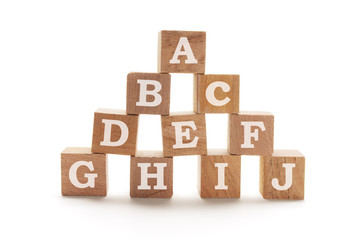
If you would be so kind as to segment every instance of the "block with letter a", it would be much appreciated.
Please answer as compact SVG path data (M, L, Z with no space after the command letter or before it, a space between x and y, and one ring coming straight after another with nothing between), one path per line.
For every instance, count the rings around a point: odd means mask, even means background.
M168 116L161 116L162 128L162 132L163 146L164 156L196 155L202 155L207 153L206 127L205 118L205 114L198 114L191 112L187 113L179 113L171 114Z
M304 199L304 189L305 167L305 157L298 150L275 150L271 156L262 156L260 159L260 191L264 199Z
M243 155L257 155L264 156L271 155L273 151L274 127L274 117L271 113L265 112L248 112L242 111L238 114L229 114L228 141L228 149L230 154Z
M145 152L137 152L135 157L131 157L130 170L130 196L134 198L171 198L173 193L173 157L164 157L162 152L150 151Z
M159 34L158 63L158 72L167 73L205 73L205 63L206 41L206 32L190 31L161 31Z
M227 150L209 150L207 155L199 156L198 163L198 170L199 178L198 187L199 193L201 198L240 198L240 186L241 164L241 156L237 155L229 155Z
M107 158L105 154L96 154L91 152L90 148L73 148L66 148L61 154L61 168L62 190L62 195L73 196L107 196L107 179L106 164Z
M94 117L93 137L92 142L92 152L97 153L106 153L128 155L135 155L136 149L136 144L138 124L138 115L126 115L125 111L120 110L106 109L99 109L95 112Z
M169 115L170 99L170 81L171 77L170 74L148 73L129 73L127 77L127 106L126 110L127 114L152 114Z
M199 74L194 74L194 111L198 113L239 113L239 95L240 75L225 75L205 74L207 75Z

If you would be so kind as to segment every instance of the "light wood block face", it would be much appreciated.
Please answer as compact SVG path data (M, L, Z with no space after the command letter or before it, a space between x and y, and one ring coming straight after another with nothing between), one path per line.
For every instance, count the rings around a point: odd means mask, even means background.
M130 172L130 196L134 198L171 198L173 194L173 157L163 157L162 154L156 154L152 155L151 153L144 156L138 155L135 157L131 157Z
M199 156L199 177L198 189L201 198L240 198L240 186L241 164L241 156L234 155L230 155L226 153L223 153L219 155L207 155Z
M127 114L152 114L169 115L170 99L170 84L171 78L170 74L148 73L129 73L127 77L127 108L126 110Z
M205 73L205 64L206 42L206 32L184 31L162 31L159 33L158 64L158 71L164 73Z
M209 74L211 75L194 74L194 111L198 113L239 113L239 95L240 75L217 75Z
M202 155L207 153L206 127L205 114L186 113L182 114L173 114L169 116L161 116L163 145L164 156L196 155Z
M260 191L264 199L304 199L304 188L305 166L305 158L299 151L295 150L275 150L272 156L262 156L260 159Z
M99 153L106 153L128 155L135 155L136 150L136 146L138 125L138 115L126 115L125 111L108 109L99 109L95 112L94 117L93 139L92 142L92 152Z
M229 114L228 141L228 149L230 154L243 155L258 155L267 156L273 153L274 125L274 117L271 113L263 112L242 112L242 111L238 114Z
M107 196L107 171L106 167L107 163L107 158L105 154L99 154L91 153L90 148L66 148L61 154L61 166L62 188L62 194L68 196Z

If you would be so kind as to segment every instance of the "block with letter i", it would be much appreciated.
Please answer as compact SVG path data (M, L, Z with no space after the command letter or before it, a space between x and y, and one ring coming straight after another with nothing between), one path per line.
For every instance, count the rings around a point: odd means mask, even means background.
M305 157L298 150L275 150L271 156L262 156L260 159L260 191L264 199L304 199L304 190L305 168Z
M176 113L161 117L162 131L163 146L164 156L170 156L193 155L202 155L207 153L206 125L205 116L204 114L198 114L191 112L186 113Z
M170 74L148 73L129 73L127 77L127 106L126 110L127 114L152 114L169 115L170 99L170 82L171 78Z
M229 155L226 150L209 150L208 155L199 156L198 162L199 166L198 181L198 187L199 193L201 198L240 198L240 187L241 165L241 155Z
M239 113L239 95L240 75L225 75L205 74L207 75L199 74L194 74L194 112L201 113Z
M92 152L97 153L106 153L117 154L130 155L134 156L136 151L136 147L138 124L138 115L126 115L125 111L120 110L106 109L99 109L95 112L94 117L93 135L92 144Z
M274 127L274 117L271 113L265 112L248 112L242 111L238 114L229 114L228 139L228 150L230 154L243 155L257 155L264 156L271 155L273 151Z
M105 154L92 153L90 148L66 148L61 154L61 166L62 188L62 194L69 196L107 196L107 158Z
M162 152L151 151L143 152L140 151L136 153L135 157L131 157L130 168L130 196L134 198L171 198L173 193L173 157L164 157Z
M158 72L167 73L204 73L205 71L206 40L206 32L192 31L161 31L159 34L158 63Z

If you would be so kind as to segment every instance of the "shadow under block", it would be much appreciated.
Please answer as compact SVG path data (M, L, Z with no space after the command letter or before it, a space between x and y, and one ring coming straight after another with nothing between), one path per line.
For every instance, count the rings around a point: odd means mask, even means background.
M158 72L167 73L204 73L205 71L206 40L206 32L192 31L161 31L159 34L158 59Z
M239 113L239 97L240 75L222 75L208 74L204 75L200 74L194 74L194 112L201 113Z
M104 109L99 109L95 112L94 117L93 137L92 142L92 152L97 153L106 153L115 154L130 155L134 156L136 151L136 147L138 124L138 115L126 115L124 111L120 110Z
M253 155L268 156L273 153L274 131L274 117L271 113L263 112L245 112L242 111L238 114L229 114L228 141L228 149L230 154L243 155Z
M298 150L275 150L271 156L264 156L260 157L260 191L264 199L304 199L304 189L305 167L305 158Z
M162 152L159 152L155 154L149 152L145 154L139 154L137 153L135 157L131 157L130 168L130 196L134 198L171 198L173 194L173 157L163 157Z
M66 148L61 154L61 167L62 189L62 195L71 196L107 196L107 158L106 154L91 153L90 148Z
M207 153L206 125L205 116L204 114L188 113L179 113L175 114L172 114L168 116L161 116L162 132L163 146L164 156L196 155L203 155Z
M126 110L127 114L152 114L169 115L170 99L170 86L171 78L170 74L148 73L129 73L127 77L127 106Z
M224 153L219 153L219 155L214 155L209 151L208 155L199 156L198 159L199 166L198 181L198 187L199 193L201 198L240 198L240 187L241 165L241 156L237 155L229 155L225 149Z

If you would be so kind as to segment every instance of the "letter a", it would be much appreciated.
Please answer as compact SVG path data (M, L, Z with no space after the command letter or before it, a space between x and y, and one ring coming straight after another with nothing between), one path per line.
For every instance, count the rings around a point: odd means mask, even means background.
M103 146L120 146L124 144L127 140L129 135L129 131L127 125L123 122L118 120L114 120L104 119L101 122L105 124L104 133L104 141L100 142L100 145ZM121 135L119 139L116 142L112 142L111 139L111 133L112 125L116 125L120 127L121 131Z
M191 48L188 40L187 37L181 37L179 41L176 49L172 59L170 60L170 64L179 64L180 62L181 61L177 58L181 55L186 55L187 57L186 61L185 59L185 64L197 64L198 62L195 58L193 52ZM184 51L181 51L182 47L184 48Z
M139 100L140 101L136 102L136 106L142 106L153 107L157 106L161 104L162 98L160 94L158 93L162 88L161 83L157 81L153 80L145 80L139 79L138 78L137 83L140 84ZM151 95L154 96L154 100L151 102L147 102L146 99L147 95ZM154 87L154 89L152 90L148 90L147 87L149 85L153 85Z
M295 163L285 163L281 165L285 168L285 184L282 186L279 185L279 179L275 178L272 179L272 186L277 190L281 191L288 190L292 185L292 168L294 168L296 166Z

